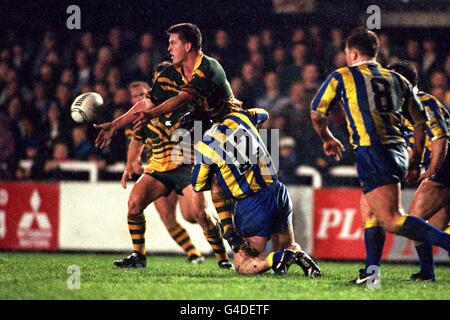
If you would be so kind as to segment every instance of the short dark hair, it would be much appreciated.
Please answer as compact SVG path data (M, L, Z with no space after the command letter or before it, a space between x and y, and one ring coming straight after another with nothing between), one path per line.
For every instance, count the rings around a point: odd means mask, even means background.
M387 68L396 72L405 77L413 86L417 86L418 82L418 74L417 70L409 61L403 60L389 65Z
M153 68L153 74L162 72L165 68L171 65L172 65L172 63L168 61L163 61L159 63Z
M199 29L195 24L189 23L182 23L173 25L165 32L170 35L175 33L179 35L179 36L182 41L191 43L194 50L197 51L201 50L202 46L202 35Z
M356 28L351 32L346 41L346 48L352 48L356 49L362 54L370 57L374 57L378 54L379 46L380 46L378 37L374 32L364 28Z

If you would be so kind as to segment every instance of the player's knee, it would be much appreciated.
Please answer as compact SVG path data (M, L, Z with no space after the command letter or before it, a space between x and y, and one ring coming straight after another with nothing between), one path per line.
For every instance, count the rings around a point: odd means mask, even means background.
M396 230L397 220L397 216L392 216L394 217L386 218L379 220L380 225L384 228L386 232L394 233Z
M160 218L163 223L167 229L170 229L176 227L178 224L176 220L175 216L167 212L159 212Z
M183 219L190 223L194 223L193 224L197 223L196 217L194 215L191 210L183 210L182 209L181 214L183 218Z
M211 220L207 212L204 207L197 207L192 209L192 215L196 222L202 226L207 226L210 224Z
M128 211L131 215L132 214L143 211L144 210L144 206L145 200L142 196L138 195L130 195L129 199L128 200Z

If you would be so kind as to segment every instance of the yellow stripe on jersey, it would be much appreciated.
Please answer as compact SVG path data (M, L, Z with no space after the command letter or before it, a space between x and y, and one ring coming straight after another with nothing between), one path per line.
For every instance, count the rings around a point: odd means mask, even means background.
M161 88L167 91L170 91L178 93L179 91L179 90L170 86L166 86L162 85Z
M208 190L210 186L210 180L213 173L217 174L218 181L226 195L237 199L242 199L260 190L273 183L277 178L271 159L259 133L255 126L246 114L235 112L227 115L222 123L214 125L205 136L204 140L196 144L195 148L196 156L196 162L192 176L192 180L195 190L199 191ZM249 155L240 153L244 150L249 150L249 146L253 146L259 150L260 158L252 157L257 149L251 150ZM239 134L245 134L245 137L252 140L243 139ZM235 137L239 140L234 141Z
M178 84L174 81L166 77L158 77L156 81L158 82L171 84L176 87L178 87Z
M351 127L350 135L352 138L351 143L354 144L357 142L353 138L356 133L359 137L358 141L359 145L363 146L367 146L371 145L371 139L366 129L362 113L359 106L358 101L358 95L355 80L349 69L344 69L340 71L342 77L345 90L346 94L346 99L349 111L353 120L354 125L355 129Z

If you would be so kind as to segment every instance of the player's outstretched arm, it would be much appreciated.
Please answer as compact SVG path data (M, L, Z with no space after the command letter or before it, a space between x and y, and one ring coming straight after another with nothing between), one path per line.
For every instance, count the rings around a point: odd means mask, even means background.
M126 167L122 176L121 183L121 185L125 190L127 186L127 180L131 179L134 172L135 172L134 167L134 163L139 162L140 164L140 158L142 151L144 147L144 143L140 141L133 139L132 139L129 146L127 154L127 160Z
M331 157L338 161L342 159L342 155L345 150L344 146L342 144L339 140L335 138L329 129L327 122L327 118L323 115L316 112L311 112L311 118L315 132L319 135L323 142L323 146L324 152L327 156Z
M132 123L137 117L136 113L140 111L147 110L151 109L155 105L149 99L145 98L145 99L139 101L133 106L124 114L111 122L107 122L102 124L94 124L95 128L100 130L96 138L95 142L95 146L100 149L106 148L110 143L113 137L118 130Z
M179 94L169 99L162 103L158 106L154 108L145 108L145 110L140 110L134 112L135 119L133 123L135 130L140 130L152 119L164 114L170 113L175 111L180 108L186 103L190 102L193 98L190 94L182 90Z

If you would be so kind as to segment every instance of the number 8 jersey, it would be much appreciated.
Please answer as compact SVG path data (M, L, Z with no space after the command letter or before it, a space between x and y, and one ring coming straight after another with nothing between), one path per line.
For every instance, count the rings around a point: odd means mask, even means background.
M329 75L318 91L312 102L312 111L326 116L330 108L339 101L344 109L350 137L350 142L355 149L359 146L368 146L401 143L406 143L402 132L401 115L414 124L427 122L427 118L422 106L411 85L405 78L392 70L384 69L376 61L369 61L338 69Z
M195 146L195 163L192 175L192 185L196 191L209 191L212 175L216 174L218 183L229 198L242 199L263 189L277 180L276 170L270 155L256 127L268 118L268 113L263 109L256 108L245 111L233 112L226 115L221 123L216 123L204 134L203 141L198 142Z

